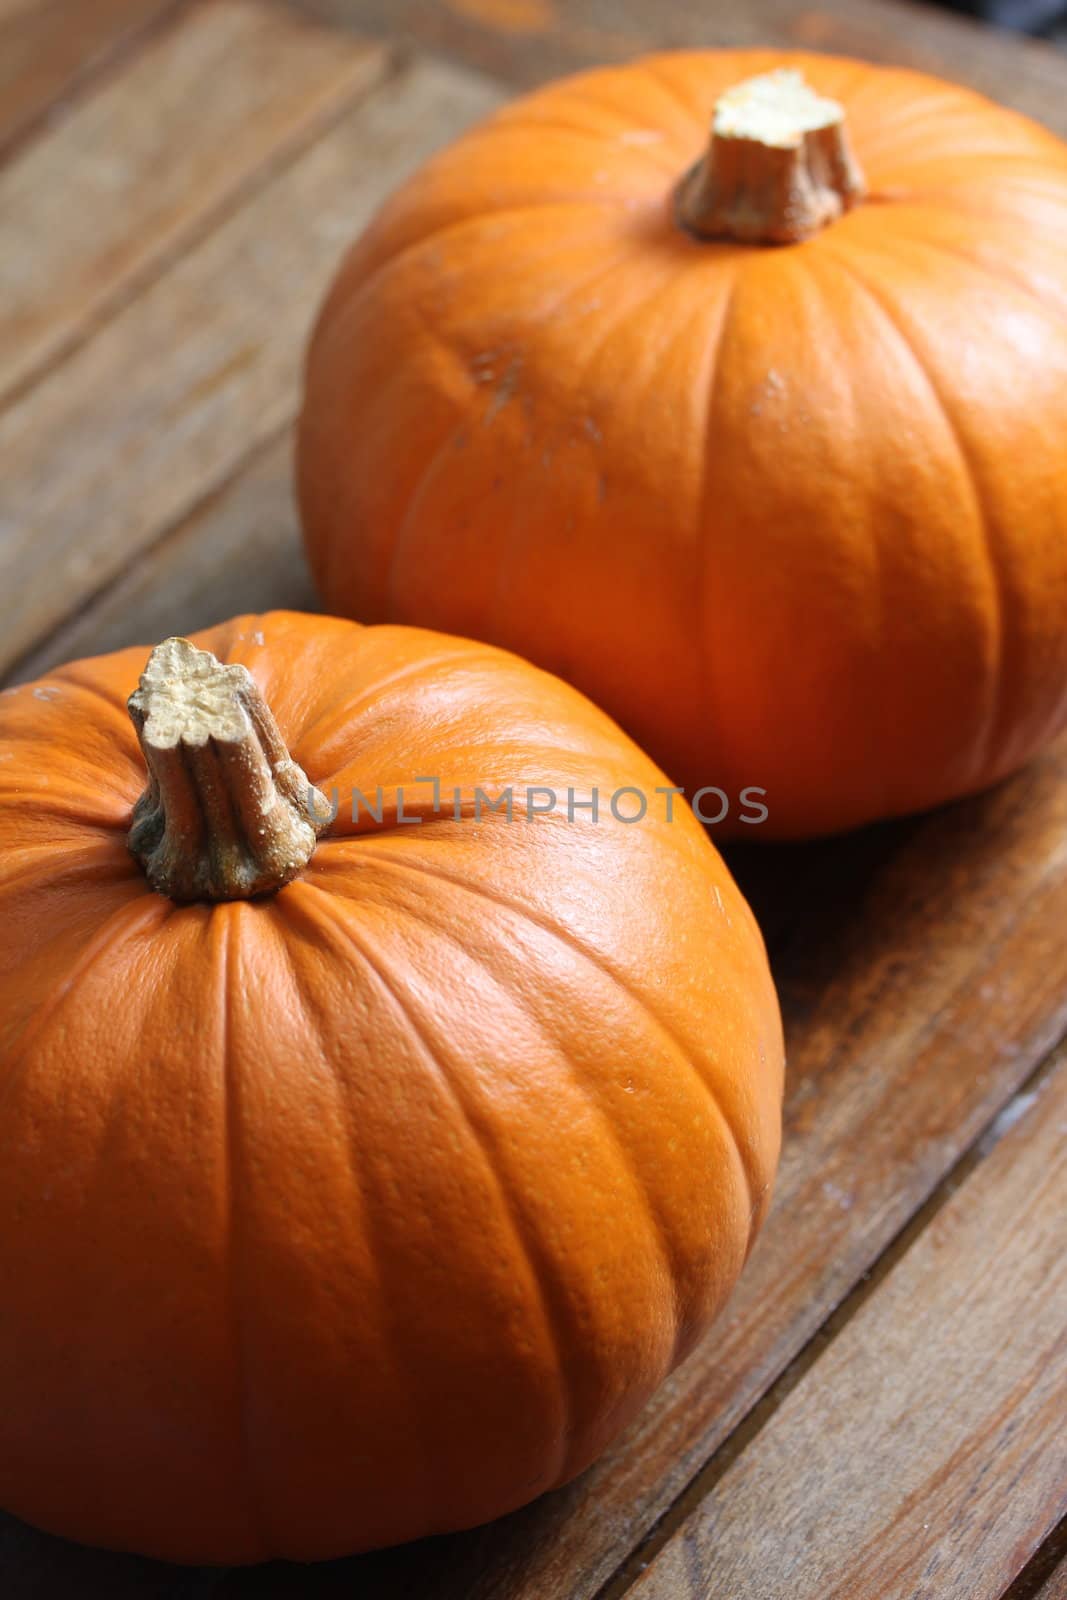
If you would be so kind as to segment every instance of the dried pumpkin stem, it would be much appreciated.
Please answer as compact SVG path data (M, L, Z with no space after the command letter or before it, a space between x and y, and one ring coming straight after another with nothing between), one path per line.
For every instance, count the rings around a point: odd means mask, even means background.
M127 843L156 891L178 901L244 899L278 890L308 864L329 805L290 756L272 714L248 669L238 664L227 665L182 638L170 638L154 649L128 706L148 768L149 784L136 804Z
M682 226L701 239L725 239L745 243L795 243L812 235L856 205L864 193L864 180L849 145L842 106L815 93L796 70L781 69L746 80L729 90L716 104L710 146L705 156L685 175L676 193L676 213Z

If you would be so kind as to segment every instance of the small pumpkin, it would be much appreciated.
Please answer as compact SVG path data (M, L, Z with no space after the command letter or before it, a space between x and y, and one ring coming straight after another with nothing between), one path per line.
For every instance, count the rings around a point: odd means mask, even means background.
M239 618L193 639L72 664L0 698L0 1505L37 1525L82 1540L197 1563L324 1557L481 1522L572 1476L606 1446L705 1329L731 1289L765 1211L778 1148L782 1053L777 1003L756 923L689 809L654 791L665 779L610 721L569 687L501 651L429 633L283 614Z
M508 106L429 163L385 207L340 268L311 342L299 446L300 493L309 558L331 608L363 619L421 622L507 645L568 678L611 712L687 791L717 784L736 801L725 824L743 832L737 798L747 785L766 789L764 836L829 832L978 790L1020 765L1067 721L1067 146L1035 124L968 91L919 74L800 53L725 52L667 54L563 81Z

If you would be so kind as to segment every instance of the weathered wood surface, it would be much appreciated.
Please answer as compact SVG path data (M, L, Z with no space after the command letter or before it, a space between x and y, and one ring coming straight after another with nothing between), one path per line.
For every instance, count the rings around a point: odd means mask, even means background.
M1062 1392L1064 1289L1052 1253L1064 1160L1042 1108L1062 1105L1064 1068L1046 1065L1067 1024L1067 743L999 791L932 816L817 845L737 851L734 863L769 936L786 1018L790 1055L786 1144L775 1209L735 1299L710 1337L605 1459L571 1487L481 1531L310 1570L277 1565L244 1573L193 1572L75 1549L0 1517L0 1576L4 1595L325 1596L446 1600L617 1600L617 1596L924 1595L1064 1600L1056 1532L1055 1444L1067 1428ZM27 78L11 160L0 172L0 207L13 261L1 262L0 325L0 654L0 670L33 677L61 659L200 627L240 609L315 605L291 498L290 427L298 401L300 354L316 301L343 246L387 190L424 155L517 86L569 68L672 44L784 42L902 61L966 79L1067 131L1067 64L1053 52L891 0L834 0L809 10L785 0L454 0L302 0L303 17L243 0L178 5L142 0L0 0L0 87ZM783 1511L783 1531L756 1526L763 1484ZM935 1369L908 1335L909 1311L922 1320ZM1027 1329L1048 1359L1028 1386ZM40 19L46 12L83 43L72 52ZM746 1569L753 1528L764 1538L758 1579ZM93 196L94 228L80 226L76 194ZM856 1472L860 1501L838 1506ZM310 10L347 26L322 31ZM976 1279L983 1248L997 1268Z
M209 626L242 611L260 611L282 604L291 609L314 610L319 607L300 541L292 488L292 440L287 426L280 437L269 439L223 487L172 528L152 547L150 559L134 562L101 595L52 634L41 649L21 663L19 677L38 677L56 663L137 643L152 644L172 634Z
M1055 1567L1039 1588L1033 1592L1033 1600L1067 1600L1067 1557ZM1019 1595L1016 1600L1024 1600L1023 1596Z
M633 1600L710 1600L711 1595L743 1595L748 1600L847 1600L866 1593L894 1600L930 1593L940 1600L997 1600L1045 1532L1067 1511L1067 1437L1062 1408L1067 1381L1067 1054L1048 1078L1008 1108L1004 1121L1017 1120L978 1170L967 1179L632 1589Z
M1067 1515L1057 1527L1006 1591L1003 1600L1067 1600Z
M168 14L177 11L179 0L2 0L0 7L0 150L27 132L54 107L62 110L63 102L129 50Z
M255 448L292 418L298 406L302 349L315 308L344 244L403 173L496 100L483 81L451 67L422 62L393 74L386 50L369 51L353 108L314 142L38 384L0 414L0 455L6 470L0 489L0 525L5 526L7 583L0 599L0 671L10 667L228 479Z
M22 385L45 364L53 364L182 247L238 204L250 185L260 186L380 72L381 48L368 50L297 21L289 11L241 0L196 10L160 31L136 60L0 171L0 227L6 243L0 259L0 394Z

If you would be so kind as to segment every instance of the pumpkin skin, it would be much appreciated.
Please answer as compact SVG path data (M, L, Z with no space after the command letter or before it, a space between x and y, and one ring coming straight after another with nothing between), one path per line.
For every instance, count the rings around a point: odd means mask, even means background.
M967 91L922 75L805 53L672 53L563 81L507 107L429 163L389 202L343 263L310 344L299 446L300 495L309 559L331 609L368 620L419 622L507 645L574 682L622 723L687 792L714 783L736 799L721 832L742 832L736 798L746 785L767 789L763 837L826 833L979 790L1023 763L1066 724L1067 695L1067 147L1036 125ZM696 239L675 221L678 180L706 149L712 105L731 84L777 67L800 68L814 89L841 102L869 196L812 238L776 248Z
M492 648L424 632L279 613L238 619L195 637L200 645L251 669L295 758L323 789L384 791L383 821L351 823L346 797L301 876L268 899L179 905L151 890L125 839L146 770L124 705L146 660L140 649L73 664L0 697L0 1505L43 1528L81 1540L193 1563L322 1558L478 1523L576 1474L610 1442L709 1324L736 1279L766 1209L779 1142L782 1048L777 1004L757 925L719 857L685 805L626 826L611 817L471 818L473 784L652 788L664 777L605 716L559 680ZM446 809L435 817L427 781L408 789L410 825L397 822L395 785L439 775ZM462 788L462 821L452 817L451 784Z

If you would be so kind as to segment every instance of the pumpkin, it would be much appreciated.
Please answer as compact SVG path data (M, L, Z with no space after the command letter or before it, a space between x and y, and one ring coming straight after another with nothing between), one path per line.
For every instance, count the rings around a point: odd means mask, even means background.
M0 699L0 1505L43 1528L81 1540L196 1563L325 1557L479 1523L578 1473L621 1429L710 1323L738 1275L767 1205L779 1138L782 1049L777 1004L757 925L714 848L652 763L577 692L511 655L432 633L281 613L236 619L197 637L69 665Z
M300 496L310 562L331 609L370 621L417 622L504 644L569 679L616 717L686 792L716 784L733 802L721 830L767 837L827 833L979 790L1023 763L1067 721L1067 146L1024 118L931 77L814 55L730 51L667 54L565 80L508 106L435 158L391 199L343 262L310 345L299 445ZM745 788L765 789L763 827L745 829Z

